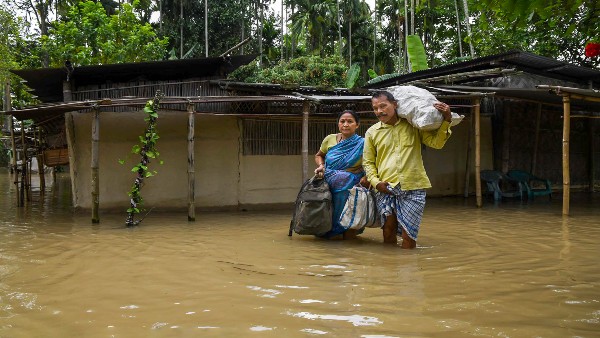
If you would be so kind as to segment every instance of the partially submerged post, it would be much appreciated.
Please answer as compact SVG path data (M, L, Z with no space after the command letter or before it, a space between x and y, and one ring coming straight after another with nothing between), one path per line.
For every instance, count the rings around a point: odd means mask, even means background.
M563 202L562 215L569 215L570 201L570 178L569 155L570 131L570 95L563 95L563 106L564 110L563 115L563 125L562 156L563 178Z
M190 102L187 107L188 115L188 221L195 221L195 167L194 163L195 135L195 116L194 112L195 106L194 104Z
M481 170L481 156L480 133L480 106L481 98L477 97L473 99L474 110L475 124L475 156L476 192L476 203L478 207L482 207L482 194L480 174Z
M96 105L94 109L92 125L92 134L91 157L91 184L92 188L91 192L92 200L92 223L100 223L98 210L99 208L99 152L98 148L99 138L99 130L100 126L99 119L99 107Z
M308 122L310 110L310 104L307 100L303 104L302 134L302 181L306 181L308 178Z

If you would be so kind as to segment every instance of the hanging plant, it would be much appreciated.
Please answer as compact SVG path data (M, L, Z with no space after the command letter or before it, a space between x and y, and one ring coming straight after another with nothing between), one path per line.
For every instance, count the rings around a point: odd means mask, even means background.
M144 179L155 175L157 171L149 171L148 166L151 159L157 159L159 154L156 148L156 143L159 137L156 127L156 123L158 116L159 103L162 96L161 92L157 91L153 100L149 100L146 104L143 110L147 115L144 120L148 123L143 135L139 136L140 143L133 146L131 152L134 154L139 154L141 157L140 161L130 170L137 174L132 187L128 194L130 197L130 206L127 210L126 226L134 226L139 224L144 219L135 220L135 214L140 213L143 200L140 190L144 182ZM122 165L125 162L121 160L119 161Z

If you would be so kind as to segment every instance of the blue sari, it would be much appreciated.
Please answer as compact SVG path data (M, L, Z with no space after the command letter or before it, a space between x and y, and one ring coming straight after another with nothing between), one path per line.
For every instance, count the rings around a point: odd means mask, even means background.
M355 165L362 158L364 143L364 139L355 134L353 136L340 142L328 150L325 159L325 170L324 177L329 186L332 195L333 209L332 230L322 236L328 238L344 233L347 229L340 224L339 220L349 194L349 189L359 183L360 179L364 176L364 172L354 173L345 170Z

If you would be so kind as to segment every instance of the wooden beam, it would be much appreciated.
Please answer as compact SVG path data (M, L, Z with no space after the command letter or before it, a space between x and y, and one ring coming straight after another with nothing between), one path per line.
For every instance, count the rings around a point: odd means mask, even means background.
M482 207L482 194L480 174L481 170L481 155L480 132L480 104L481 98L478 97L473 99L474 114L475 122L475 156L476 194L476 201L477 207Z
M92 200L92 223L100 223L99 214L99 132L100 128L99 115L99 108L96 107L93 114L92 129L91 159L91 184L92 188L91 192Z
M302 133L302 182L306 181L308 178L308 127L310 108L310 103L306 100L303 105Z
M195 106L193 103L189 103L187 107L188 117L188 170L187 168L188 175L188 221L195 221L195 166L194 161L195 139L195 116L194 114Z
M71 83L68 81L63 81L63 102L68 102L72 101L72 94Z
M17 163L16 136L14 130L14 117L11 115L7 115L9 123L11 144L11 166L13 173L13 182L15 186L16 190L17 202L17 206L21 206L19 195L20 197L19 181ZM8 112L12 110L11 98L10 93L10 81L6 80L4 95L4 110Z
M563 129L562 152L563 185L563 205L562 212L563 216L569 216L570 200L570 178L569 155L570 131L570 98L568 94L563 97Z

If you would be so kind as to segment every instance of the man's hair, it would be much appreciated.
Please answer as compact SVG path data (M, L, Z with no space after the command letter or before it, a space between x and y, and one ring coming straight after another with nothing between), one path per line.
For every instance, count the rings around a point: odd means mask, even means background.
M397 102L397 101L391 93L387 91L383 90L377 90L379 91L374 91L372 95L372 98L379 98L383 96L384 96L391 102Z
M338 114L337 119L338 123L339 121L344 114L348 113L352 115L358 125L359 121L359 117L357 113L355 111L351 110L345 110L339 113Z

